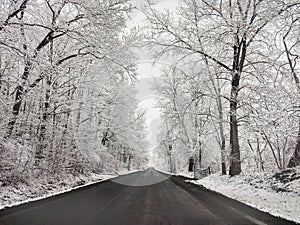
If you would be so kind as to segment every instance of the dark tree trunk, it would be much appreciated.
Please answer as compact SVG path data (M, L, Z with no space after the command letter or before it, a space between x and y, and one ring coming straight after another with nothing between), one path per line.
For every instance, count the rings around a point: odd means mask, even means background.
M189 160L188 172L193 172L194 170L194 159L192 156Z
M201 170L202 160L202 148L200 140L199 143L199 157L198 155L199 159L198 157L199 163L199 167Z
M36 48L32 57L30 58L27 54L25 60L25 65L23 73L21 78L22 82L17 86L16 90L16 94L15 101L13 107L12 113L13 115L11 120L9 121L8 126L8 136L10 136L11 135L18 117L20 110L20 108L22 104L23 96L25 92L24 88L29 77L30 72L32 68L32 60L37 58L39 50L40 52L43 47L44 47L49 44L49 42L53 40L54 36L53 35L54 31L50 31L39 44ZM26 53L27 47L24 43L23 48ZM24 30L21 30L22 35L24 35ZM22 17L24 12L25 11L22 11ZM23 29L23 26L21 26L21 29ZM59 37L59 35L56 36Z
M288 168L295 167L295 166L299 166L300 164L300 126L299 128L297 139L297 141L294 153L293 154L289 161L288 166Z
M25 83L26 82L28 78L31 65L30 62L27 62L25 66L24 71L22 77L22 83L17 86L16 90L15 101L12 112L13 116L9 122L8 125L8 136L10 136L11 135L18 117L21 107L23 95Z
M128 159L127 169L130 170L131 168L131 162L132 156L133 155L129 154L128 158L127 161Z
M28 55L27 52L27 46L25 42L23 44L23 49L26 55L25 56L25 65L22 76L21 77L21 81L18 85L16 89L16 93L15 100L12 111L12 117L8 124L8 136L10 136L11 135L16 122L20 111L22 102L22 98L24 91L24 87L29 76L30 70L32 65ZM21 15L19 19L21 23L20 32L25 41L25 33L23 21L24 13L24 11L21 11Z
M289 47L287 45L285 38L289 35L290 29L289 29L287 33L285 35L283 39L283 41L287 58L291 72L291 74L295 82L296 87L298 92L299 97L300 95L300 80L298 75L296 72L295 68L296 64L293 60L292 58L293 56L290 51ZM289 161L288 166L288 168L294 167L300 165L300 123L296 142L296 146L293 154ZM296 59L297 58L293 59L296 60Z
M45 96L43 111L42 118L42 122L40 136L40 141L44 140L46 131L46 125L48 116L49 104L50 94L50 90L51 89L47 88ZM47 80L47 86L49 85L50 87L51 81L49 84Z
M238 129L237 112L238 100L238 96L240 81L241 76L246 55L246 51L247 47L246 37L243 37L240 43L238 38L233 50L234 56L232 74L231 92L230 101L230 142L231 152L230 156L231 158L231 162L229 170L229 174L232 176L241 174L241 168L240 151L239 144Z
M221 148L221 161L222 159L221 165L221 169L222 175L226 175L226 168L225 155L224 157L225 151L225 147L226 149L225 142L225 138L223 139L222 137Z
M35 162L36 166L38 166L40 161L44 158L44 152L47 147L46 141L45 139L47 128L48 112L49 111L50 89L51 82L50 78L47 78L47 86L46 91L45 98L42 110L43 111L42 116L42 118L39 137L39 144L37 147L35 154Z
M240 153L239 143L238 134L237 113L237 99L239 80L240 79L238 73L236 73L233 80L232 85L231 95L230 104L230 139L231 155L230 153L231 158L231 162L229 170L229 174L232 176L240 174L241 170Z
M226 163L225 159L226 143L224 131L223 122L223 109L222 105L221 96L220 95L221 91L219 89L218 93L219 93L217 97L219 99L217 100L218 106L219 121L220 137L221 141L220 145L221 153L221 169L222 175L226 175Z

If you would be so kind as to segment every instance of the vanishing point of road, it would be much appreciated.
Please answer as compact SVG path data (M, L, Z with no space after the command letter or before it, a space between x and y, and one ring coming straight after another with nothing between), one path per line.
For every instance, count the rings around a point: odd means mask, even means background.
M118 177L114 179L105 181L42 200L25 204L0 211L0 225L288 225L297 224L270 215L208 190L190 183L185 182L184 178L165 174L153 169L148 169L144 171Z

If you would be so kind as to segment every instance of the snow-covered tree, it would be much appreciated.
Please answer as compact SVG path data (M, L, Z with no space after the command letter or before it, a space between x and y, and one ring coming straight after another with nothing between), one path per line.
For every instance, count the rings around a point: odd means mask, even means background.
M267 2L263 1L204 1L186 0L174 11L167 10L162 12L155 9L155 4L149 1L145 9L145 14L148 21L146 28L147 43L155 50L154 58L158 60L160 57L174 55L177 60L184 59L190 56L198 57L199 61L203 61L210 66L219 67L219 72L223 74L221 78L230 81L225 89L228 93L219 94L219 96L224 95L229 102L229 124L230 162L229 175L238 175L241 171L241 156L240 139L238 129L242 120L243 115L243 111L241 103L244 99L239 96L244 87L243 81L247 80L248 76L254 75L257 76L257 65L263 64L268 68L275 61L269 60L265 60L273 53L268 49L268 45L273 45L274 30L274 25L280 17L290 10L297 10L299 6L299 1L288 1L284 2L272 1ZM214 78L218 79L214 74ZM250 84L245 82L246 85Z

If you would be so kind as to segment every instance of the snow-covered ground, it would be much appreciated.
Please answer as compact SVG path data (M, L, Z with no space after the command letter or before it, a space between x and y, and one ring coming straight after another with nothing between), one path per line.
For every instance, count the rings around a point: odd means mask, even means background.
M181 172L183 171L179 172L175 175L180 176L182 176L190 178L194 178L194 172Z
M263 174L243 175L231 177L229 176L222 176L219 174L214 174L197 181L188 181L205 187L206 188L222 194L226 196L244 203L260 210L282 218L300 223L300 167L297 168L280 172L276 174Z

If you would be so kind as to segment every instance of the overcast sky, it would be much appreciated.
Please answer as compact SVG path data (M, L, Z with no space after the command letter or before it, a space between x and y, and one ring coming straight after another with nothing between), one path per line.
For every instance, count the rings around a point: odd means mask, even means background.
M141 57L138 66L138 81L137 85L138 91L138 99L140 108L146 110L146 121L147 129L149 134L148 139L150 143L150 149L155 148L157 144L156 137L159 131L160 117L159 109L155 108L157 94L151 89L151 84L153 81L153 77L158 78L160 77L161 72L160 70L164 65L160 63L153 65L150 55L151 53L144 50L137 54ZM147 2L144 0L132 0L134 7L135 5L138 9L133 11L131 15L130 14L131 19L128 23L129 27L134 26L143 26L145 18L140 11L142 5ZM158 0L157 3L156 8L161 10L168 9L174 9L178 4L179 0Z

